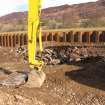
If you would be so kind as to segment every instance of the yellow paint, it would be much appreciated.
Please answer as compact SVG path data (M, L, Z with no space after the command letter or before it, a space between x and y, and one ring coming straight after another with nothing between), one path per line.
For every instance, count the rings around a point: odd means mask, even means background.
M36 45L38 48L37 43L37 36L39 39L39 46L40 52L41 54L43 50L42 45L42 38L40 26L40 18L41 4L41 0L28 0L29 7L28 10L28 54L30 66L32 68L37 68L39 70L41 67L42 69L43 61L41 60L36 60L35 55L36 57Z

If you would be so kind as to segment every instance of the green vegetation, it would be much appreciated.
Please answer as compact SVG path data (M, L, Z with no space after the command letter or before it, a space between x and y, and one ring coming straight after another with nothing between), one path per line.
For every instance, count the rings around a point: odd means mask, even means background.
M0 24L0 32L5 32L18 31L26 31L27 29L27 22L21 20L17 20L19 21L8 23Z
M88 19L82 19L78 21L79 20L68 20L70 21L65 20L65 21L53 19L49 20L43 20L42 25L43 29L54 29L69 28L78 28L76 27L82 28L97 27L105 27L105 19L95 18L92 18Z
M70 20L64 19L66 20L60 19L61 20L53 19L48 19L42 20L41 25L43 30L44 29L60 29L64 28L62 29L69 28L86 28L101 27L105 27L105 18L89 18L91 19L86 19L74 20ZM20 20L17 21L12 23L8 23L0 24L0 32L4 32L17 31L26 31L27 29L27 23L24 19L24 21Z

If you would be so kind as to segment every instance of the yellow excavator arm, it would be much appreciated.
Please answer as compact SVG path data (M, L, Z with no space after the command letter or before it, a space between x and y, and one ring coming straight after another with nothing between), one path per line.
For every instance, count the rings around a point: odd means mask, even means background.
M43 63L43 61L41 60L36 60L35 55L36 57L36 52L37 38L39 38L39 46L40 52L41 54L43 50L42 45L42 39L40 25L40 19L41 5L41 0L28 0L29 7L28 10L28 52L29 62L30 68L37 68L37 70L41 70Z
M40 21L41 5L41 0L28 0L28 55L29 59L28 60L29 62L30 72L28 76L28 80L27 85L30 87L41 87L46 77L46 76L42 69L44 63L43 62L41 59L36 59L36 55L37 49L38 48L40 53L42 54L43 49L42 46L42 38L40 26ZM40 43L37 43L37 38L39 39L38 42ZM39 45L39 49L38 47L37 45Z

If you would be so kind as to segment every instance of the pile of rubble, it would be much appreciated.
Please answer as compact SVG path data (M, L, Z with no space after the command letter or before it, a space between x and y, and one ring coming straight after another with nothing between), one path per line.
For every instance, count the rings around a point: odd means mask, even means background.
M28 59L27 60L28 56L28 52L27 47L22 46L16 49L16 55L19 56L23 57L23 59L27 61Z
M74 47L58 47L54 48L55 47L51 48L46 48L43 54L42 59L45 63L46 61L46 64L51 65L63 64L67 64L79 62L94 62L101 61L105 62L105 53L104 55L102 50L101 52L100 49L91 48L87 48L81 47L82 48Z
M53 64L53 65L65 63L76 62L80 61L84 58L85 58L89 57L87 49L83 48L80 49L76 47L72 48L68 48L70 47L66 48L46 48L44 51L42 58L43 61L47 63L45 64Z
M36 57L36 59L42 59L46 65L52 65L63 64L67 63L65 64L69 64L73 62L78 62L88 58L95 57L99 57L99 54L91 49L92 48L88 48L80 47L82 48L74 47L70 47L66 46L68 47L51 47L45 48L43 53L41 56L39 52L37 52ZM22 55L25 60L27 60L27 49L23 47L21 48L19 48L16 50L19 55Z

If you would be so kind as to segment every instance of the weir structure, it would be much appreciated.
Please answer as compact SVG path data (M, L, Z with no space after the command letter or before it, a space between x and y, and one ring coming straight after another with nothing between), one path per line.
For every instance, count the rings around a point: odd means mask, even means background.
M42 38L43 42L50 42L54 44L56 43L57 44L62 44L60 45L66 44L71 45L75 44L82 45L104 45L105 43L105 28L83 28L79 29L64 29L48 30L43 30L42 33ZM27 45L28 41L27 31L22 31L18 32L6 32L0 33L0 46L3 47L19 47L25 45Z

